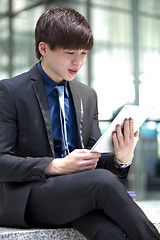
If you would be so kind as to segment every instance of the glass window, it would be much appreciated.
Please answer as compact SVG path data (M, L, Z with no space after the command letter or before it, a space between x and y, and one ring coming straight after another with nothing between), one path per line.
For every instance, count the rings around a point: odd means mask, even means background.
M7 18L3 18L5 19L1 19L0 24L0 56L0 79L7 78L9 77L9 45L9 19Z
M34 35L34 31L36 24L37 20L42 12L45 11L44 6L40 6L35 8L34 8L27 11L24 11L14 17L13 22L13 62L12 60L13 67L13 71L12 75L16 75L27 70L37 62L34 49L35 49Z
M141 49L142 47L142 50L145 50L150 47L151 51L155 51L158 47L159 50L160 46L160 38L159 40L160 32L160 19L158 18L153 18L145 16L140 16L139 19L139 44ZM160 8L159 9L160 11Z
M127 9L131 9L131 6L132 0L98 0L100 1L94 0L90 0L92 4L93 3L99 5L103 5L105 6L117 8L117 7L120 8Z
M96 91L98 95L99 111L99 119L111 119L113 111L117 109L126 103L130 103L134 102L135 98L134 86L133 81L133 52L132 29L132 19L131 15L124 13L112 11L106 11L99 8L92 8L91 11L91 22L93 27L93 31L95 40L95 44L92 53L92 70L91 85ZM104 108L104 101L107 104Z
M0 0L0 14L4 14L4 13L8 12L9 8L9 0Z
M153 14L154 15L158 14L159 16L160 11L159 13L160 5L160 1L158 0L140 0L138 1L139 7L139 11L145 13Z
M155 108L155 112L151 114L153 115L150 117L160 119L160 110L159 106L160 98L159 92L160 86L160 44L159 38L160 34L160 21L159 17L154 18L149 15L147 16L140 15L139 18L139 62L140 74L139 78L140 82L139 91L139 102L141 105L154 106ZM146 5L147 5L146 7L143 6L145 11L147 11L147 7L148 6L156 4L155 3L155 1L148 1ZM144 1L140 1L140 5L142 9L142 2ZM160 9L160 4L155 6L159 7L159 11Z
M87 18L87 13L86 0L77 1L71 0L67 0L67 5L65 1L61 0L56 0L58 1L53 1L53 3L47 4L47 9L49 9L53 7L67 7L72 8L79 12L84 16Z
M122 44L126 45L127 44L132 44L133 33L132 26L132 17L130 14L126 13L126 14L113 11L106 11L99 8L93 8L91 11L91 25L93 26L93 30L94 36L95 41L105 41L107 45L108 42L108 47L112 46L112 44L118 44L119 46Z
M134 85L132 81L133 77L132 73L128 64L131 56L130 50L118 49L116 48L110 49L110 51L99 46L95 48L93 52L92 63L92 86L96 91L98 95L99 119L111 119L113 111L125 104L134 102L135 95L134 94Z
M159 193L160 187L159 183L160 181L160 154L159 156L160 148L160 142L159 138L160 134L160 130L159 128L160 124L153 121L147 121L142 125L140 133L140 139L138 144L136 148L136 152L134 161L133 162L132 169L134 173L133 177L134 181L134 186L136 190L137 196L137 200L151 200L160 199L160 191Z
M30 7L37 3L39 3L39 0L20 0L22 1L18 0L12 0L12 10L13 12L21 10L27 7Z

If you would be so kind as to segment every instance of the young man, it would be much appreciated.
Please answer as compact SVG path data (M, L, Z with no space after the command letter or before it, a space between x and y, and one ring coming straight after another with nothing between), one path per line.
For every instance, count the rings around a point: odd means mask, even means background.
M160 235L154 226L128 195L116 176L126 177L136 144L138 140L138 132L133 133L133 120L125 120L123 134L119 125L113 135L114 153L99 154L88 151L101 135L98 125L97 97L95 91L87 86L74 80L77 73L86 61L87 53L93 47L93 37L89 24L82 15L72 9L64 8L54 8L41 15L36 25L35 36L37 58L42 60L29 71L11 79L0 81L0 226L13 227L46 227L71 226L77 229L89 239L95 240L112 239L149 240L160 239ZM58 89L63 89L64 95L62 94L59 103ZM64 100L63 106L60 105L62 97Z

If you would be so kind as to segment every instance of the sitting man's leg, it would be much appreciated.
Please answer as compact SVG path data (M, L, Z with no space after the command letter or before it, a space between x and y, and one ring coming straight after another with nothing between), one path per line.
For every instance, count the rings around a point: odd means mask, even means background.
M126 236L120 227L114 222L110 219L103 213L99 210L95 210L95 211L90 212L84 216L83 216L76 220L71 223L71 225L82 233L87 239L92 240L127 240L127 238Z
M35 184L30 195L26 212L27 220L28 224L32 227L51 227L70 223L91 212L97 210L102 211L105 217L105 214L107 223L109 218L116 223L116 227L119 226L129 239L136 240L140 239L143 240L156 240L160 239L160 235L152 223L147 218L145 215L133 200L128 195L124 187L119 181L115 175L108 171L103 169L95 169L67 175L56 176L48 179L45 183L41 183Z

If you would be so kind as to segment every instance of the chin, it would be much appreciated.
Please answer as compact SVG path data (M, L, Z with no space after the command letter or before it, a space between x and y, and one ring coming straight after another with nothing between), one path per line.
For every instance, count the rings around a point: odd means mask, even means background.
M71 81L76 77L71 77L73 78L64 79L67 81Z

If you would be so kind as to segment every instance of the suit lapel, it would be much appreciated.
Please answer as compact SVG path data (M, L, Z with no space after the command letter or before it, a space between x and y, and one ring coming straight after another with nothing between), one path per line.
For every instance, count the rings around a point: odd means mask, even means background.
M72 82L69 82L70 89L72 94L74 106L75 108L77 124L78 134L78 144L81 149L83 147L82 130L83 115L82 108L82 100L79 93L78 88L77 88L75 83L73 82L75 81L70 81Z
M40 107L45 124L46 128L46 130L49 142L53 155L54 157L54 145L53 141L52 126L51 122L49 106L48 105L48 101L46 95L45 89L44 86L43 81L38 71L38 70L34 72L33 71L32 78L32 85L36 96Z

